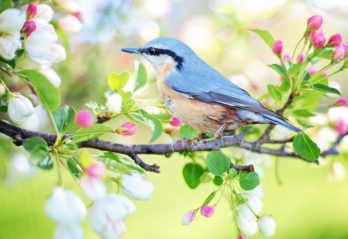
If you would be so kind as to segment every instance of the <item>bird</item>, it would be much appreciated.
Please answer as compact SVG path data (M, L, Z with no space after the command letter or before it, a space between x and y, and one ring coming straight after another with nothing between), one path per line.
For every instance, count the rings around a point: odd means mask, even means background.
M295 132L300 132L301 130L288 122L287 119L265 107L245 90L233 83L198 56L190 47L180 40L173 38L160 37L150 41L140 48L122 48L122 52L141 55L153 66L157 80L157 86L162 98L165 103L170 114L203 134L207 134L212 133L220 137L224 132L232 132L241 127L251 124L274 124L283 126Z

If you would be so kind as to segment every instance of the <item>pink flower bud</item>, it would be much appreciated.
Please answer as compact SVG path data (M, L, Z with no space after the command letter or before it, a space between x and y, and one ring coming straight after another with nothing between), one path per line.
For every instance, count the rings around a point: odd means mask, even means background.
M183 217L183 219L182 224L185 225L189 225L195 218L195 213L194 211L190 211L186 213Z
M247 239L246 235L242 234L239 234L237 237L237 239Z
M311 31L315 31L319 29L321 27L323 20L323 18L319 15L313 15L315 16L311 16L307 21L307 29Z
M75 118L75 122L81 127L85 127L84 128L92 126L94 122L93 121L93 114L88 111L82 111L78 112Z
M324 72L321 74L325 77L328 77L329 75L329 73L328 72Z
M322 48L325 44L326 40L324 34L321 32L311 32L310 36L311 40L312 43L315 49L318 49Z
M37 4L33 3L29 3L31 4L28 4L27 8L26 12L27 10L27 18L30 19L34 17L36 15L37 11Z
M298 55L297 59L297 63L303 63L305 60L305 56L303 54L299 54L301 55Z
M335 34L331 36L328 41L328 45L331 46L337 47L337 46L341 44L342 40L342 38L341 34Z
M206 205L202 207L201 210L201 214L205 217L210 217L214 214L215 210L216 209L212 206Z
M291 58L289 54L284 54L283 59L284 62L287 63L291 62Z
M120 134L128 136L131 136L135 134L136 130L136 124L135 124L131 122L127 122L121 125L121 127Z
M174 117L170 120L170 124L175 127L181 126L182 123L181 120L175 117Z
M281 40L276 41L273 45L273 49L272 47L274 54L279 55L282 53L283 45Z
M317 69L313 66L309 67L307 71L309 75L313 75L317 73Z
M338 45L334 50L333 54L333 58L335 61L339 61L343 59L345 56L345 49L343 45L341 44L342 45Z
M338 133L342 135L346 133L347 131L347 125L344 119L342 118L341 118L337 120L335 124L335 129Z
M342 44L345 50L345 56L348 56L348 42Z
M28 20L23 24L22 31L24 32L27 37L36 30L36 25L34 21L32 20Z
M76 12L72 14L81 22L83 21L83 16L81 12L79 11Z
M88 177L92 178L101 179L105 175L106 171L106 167L103 163L99 161L95 161L86 169L86 173Z
M343 97L340 97L337 102L337 105L340 106L345 106L347 103L347 99Z

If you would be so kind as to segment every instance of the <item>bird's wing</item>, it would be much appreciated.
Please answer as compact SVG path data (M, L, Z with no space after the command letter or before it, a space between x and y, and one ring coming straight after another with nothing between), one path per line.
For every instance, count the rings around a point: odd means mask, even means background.
M204 63L205 64L197 64L199 67L194 67L190 70L185 69L180 72L172 72L167 79L168 86L174 90L181 93L204 102L221 104L227 106L249 110L255 112L266 113L268 110L263 107L262 104L255 99L247 92L231 82L208 65Z

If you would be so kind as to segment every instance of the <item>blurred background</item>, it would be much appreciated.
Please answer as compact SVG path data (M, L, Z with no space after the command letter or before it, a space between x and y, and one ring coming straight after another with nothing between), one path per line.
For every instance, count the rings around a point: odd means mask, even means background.
M62 79L61 85L63 104L69 104L80 110L85 108L85 104L90 101L104 102L107 88L106 77L112 72L134 71L140 59L121 52L121 47L140 47L150 40L160 36L175 37L185 42L210 64L243 88L247 89L256 97L263 94L268 83L277 84L281 79L266 65L275 62L275 57L267 46L253 33L247 29L254 28L261 28L269 30L275 38L283 40L285 52L290 52L305 30L307 18L315 13L324 16L324 34L328 36L339 32L348 40L348 2L336 0L309 0L305 1L287 0L170 0L110 0L88 1L79 0L83 17L83 27L81 32L74 34L64 43L69 52L68 59L55 68ZM274 238L290 239L295 238L348 238L348 181L345 176L345 169L341 168L333 174L333 164L327 163L320 167L307 164L299 160L280 159L279 166L281 185L275 178L274 159L269 159L262 180L265 192L264 211L273 215L277 222L277 232ZM123 238L128 239L148 238L155 239L199 238L203 239L218 238L234 238L232 216L227 204L221 202L213 218L200 218L189 226L181 226L182 215L202 202L212 189L207 185L202 185L193 191L185 185L181 172L186 159L178 156L169 159L158 156L147 156L145 160L158 163L162 169L159 175L148 175L155 186L155 193L151 201L137 203L137 212L126 220L128 231ZM0 239L24 239L53 238L54 223L47 218L44 212L44 204L57 181L55 172L40 172L20 163L20 159L14 160L14 153L20 150L11 145L8 139L0 134L0 174L2 181L0 185ZM334 79L340 85L342 93L348 97L347 74L338 74ZM87 239L99 238L90 229L86 219L84 225ZM64 185L80 191L67 175ZM149 135L139 134L144 136L136 137L137 142L147 142ZM39 119L39 127L45 127L45 116ZM144 62L148 67L149 76L153 78L153 69ZM170 138L164 136L158 141L170 142ZM127 138L118 138L124 143L130 143Z

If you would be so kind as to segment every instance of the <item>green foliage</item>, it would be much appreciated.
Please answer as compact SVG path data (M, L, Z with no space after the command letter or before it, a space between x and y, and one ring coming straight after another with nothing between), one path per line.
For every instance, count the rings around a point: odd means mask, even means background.
M222 185L224 181L222 177L218 176L215 176L213 182L216 186L218 186Z
M239 176L239 183L242 189L247 190L251 190L257 187L260 183L259 175L255 172L241 172Z
M182 125L180 128L179 132L181 140L182 139L192 139L196 137L197 135L197 131L195 129L188 125Z
M185 181L189 188L193 189L199 186L200 182L200 179L203 174L204 170L199 164L193 163L188 163L184 166L183 171L183 176Z
M272 49L275 41L273 37L270 32L266 31L267 30L257 29L251 29L249 30L259 35L268 46Z
M107 133L112 133L113 131L111 127L103 124L97 124L92 126L88 128L81 128L76 131L74 135L69 138L70 142L76 144L95 138L99 137Z
M53 116L58 129L60 132L64 132L67 127L73 122L76 114L76 112L72 107L68 106L63 106L53 112Z
M107 80L109 85L110 89L114 91L121 91L127 83L130 77L128 72L124 72L120 74L112 73L109 75Z
M0 96L0 112L7 112L7 108L8 104L7 100L8 96L8 93L7 92L5 93L4 94Z
M147 126L151 129L152 133L152 135L150 141L151 142L153 142L158 139L161 135L163 131L163 129L161 123L158 119L153 116L149 114L145 111L141 109L131 112L127 115L129 119L130 119L141 124L143 124Z
M1 12L9 8L13 7L13 3L12 0L2 0L0 3L0 12Z
M286 79L290 78L289 77L287 72L284 68L284 67L278 64L272 64L268 66L270 67L274 70L280 75Z
M72 159L68 159L67 162L67 167L71 174L76 177L78 178L82 176L83 171L79 165Z
M282 95L280 91L273 85L269 84L267 88L268 88L268 91L270 95L276 102L280 102L282 99Z
M303 158L308 161L313 161L317 160L320 154L320 150L316 144L305 134L304 133L300 133L294 138L293 143L294 150Z
M147 80L147 71L145 66L141 63L139 63L137 74L135 85L134 91L136 91L141 88L146 84Z
M213 192L209 194L209 195L205 200L202 205L202 206L207 205L214 199L217 193L217 191L213 191Z
M27 79L31 83L41 102L43 106L46 110L51 112L56 110L59 107L60 103L60 93L58 89L50 83L46 77L42 74L37 71L33 70L23 70L18 73L18 74Z
M48 150L48 146L46 142L43 138L35 136L27 139L23 141L23 146L26 150L26 151L30 153L30 159L32 164L35 165L40 168L43 169L47 170L52 168L53 166L53 162L50 154Z
M209 171L216 176L221 176L229 170L231 165L230 159L224 154L220 151L210 151L207 157L207 166Z
M108 169L115 172L127 173L127 174L131 173L131 170L135 170L141 173L144 173L144 169L141 168L141 167L134 163L134 161L129 159L130 158L122 157L121 155L110 152L104 152L100 157L101 161L105 164Z
M327 93L331 93L339 95L341 95L341 93L336 89L323 84L315 84L314 86L313 84L313 89Z

